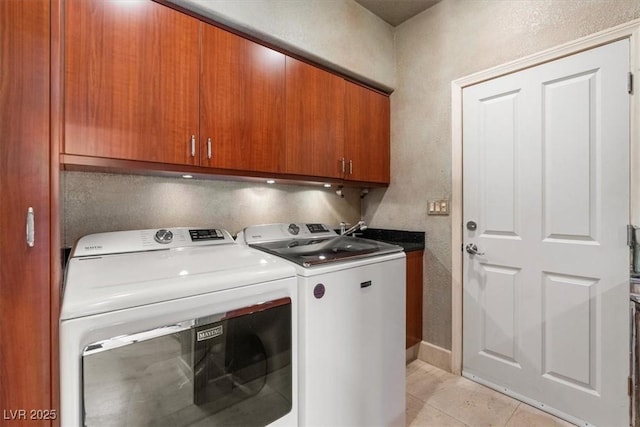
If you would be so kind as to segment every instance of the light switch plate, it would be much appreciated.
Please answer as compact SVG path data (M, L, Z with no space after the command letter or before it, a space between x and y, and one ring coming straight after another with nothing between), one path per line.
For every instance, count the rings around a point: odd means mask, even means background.
M449 201L446 199L442 200L428 201L428 215L449 215Z

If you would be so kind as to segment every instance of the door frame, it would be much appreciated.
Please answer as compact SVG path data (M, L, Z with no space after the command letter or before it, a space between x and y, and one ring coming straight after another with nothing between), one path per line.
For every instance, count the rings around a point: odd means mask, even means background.
M452 323L451 372L458 375L462 373L462 354L463 338L462 334L463 318L463 240L463 176L462 155L463 151L462 130L462 96L464 88L482 82L571 55L622 39L630 39L630 67L634 77L634 87L633 94L640 90L640 18L627 23L545 50L526 57L454 80L451 84L452 102L452 185L451 204L452 294ZM640 97L631 96L630 109L630 223L640 225L640 185L632 185L640 180L640 120L636 119L640 111ZM460 246L460 251L456 250Z

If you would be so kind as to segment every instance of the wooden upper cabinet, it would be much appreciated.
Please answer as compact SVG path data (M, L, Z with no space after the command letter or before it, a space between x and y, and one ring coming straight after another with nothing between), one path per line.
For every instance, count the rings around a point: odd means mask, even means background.
M344 157L344 112L345 80L340 77L287 56L286 66L286 172L303 175L338 178L342 177L341 161Z
M288 174L301 176L337 179L373 184L389 184L389 97L345 80L341 77L308 64L150 0L64 0L64 143L61 151L73 161L90 164L98 158L131 160L232 170L241 175Z
M201 165L217 168L267 172L279 172L284 168L284 106L285 84L285 55L211 25L202 24L200 119Z
M345 130L345 155L347 162L346 180L379 183L390 183L390 102L389 97L351 82L346 82L346 95L345 99L346 107Z
M65 0L65 132L64 153L70 154L167 163L197 164L197 146L192 157L191 136L198 139L198 99L199 89L198 74L199 20L148 0L109 1L103 0Z

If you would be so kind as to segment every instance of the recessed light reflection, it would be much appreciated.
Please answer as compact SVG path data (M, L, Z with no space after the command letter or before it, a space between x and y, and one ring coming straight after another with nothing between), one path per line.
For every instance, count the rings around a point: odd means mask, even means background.
M192 179L193 177L193 176L189 174L186 174L182 175L182 178L187 179Z
M271 180L267 180L266 183L269 184L274 184L275 182L275 180L269 179Z
M325 183L324 186L325 188L329 188L333 185L326 183Z
M185 276L189 274L190 273L186 270L183 270L179 272L180 277L181 276Z

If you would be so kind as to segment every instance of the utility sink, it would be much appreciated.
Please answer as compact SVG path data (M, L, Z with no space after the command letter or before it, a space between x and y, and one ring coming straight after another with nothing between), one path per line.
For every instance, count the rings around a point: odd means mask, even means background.
M371 256L403 251L402 247L388 243L350 236L336 236L322 239L297 239L286 242L278 242L266 243L259 245L259 248L290 260L304 266L310 266L356 258L363 258Z

